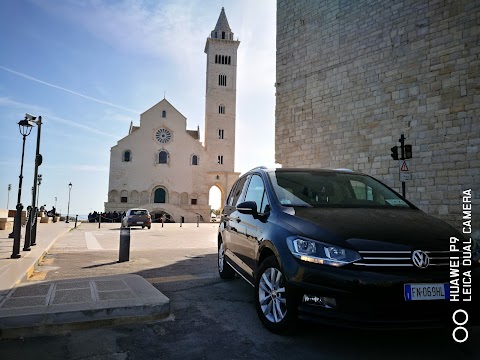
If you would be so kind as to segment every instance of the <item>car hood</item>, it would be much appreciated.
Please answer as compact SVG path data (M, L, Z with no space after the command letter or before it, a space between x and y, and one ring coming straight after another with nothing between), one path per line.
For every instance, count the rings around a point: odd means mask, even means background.
M459 232L445 222L416 209L388 208L375 209L361 208L312 208L294 207L294 214L290 211L285 220L289 225L294 227L307 237L334 244L352 247L361 250L397 250L417 248L448 250L450 236L461 236Z

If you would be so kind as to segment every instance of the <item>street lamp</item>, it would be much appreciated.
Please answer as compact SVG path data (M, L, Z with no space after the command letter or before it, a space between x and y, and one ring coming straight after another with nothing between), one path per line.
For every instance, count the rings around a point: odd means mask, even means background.
M53 219L54 224L56 221L56 217L57 209L56 211L57 205L57 197L55 197L55 205L53 210L52 208L53 212L53 215L52 213Z
M7 200L7 211L9 207L9 194L11 190L12 186L11 184L8 184Z
M40 140L41 132L42 118L40 115L35 122L35 117L31 117L34 118L30 121L37 125L37 134L36 151L35 160L34 175L33 188L31 208L31 212L26 227L25 239L23 251L30 251L30 246L36 245L37 216L36 197L37 192L38 168L42 163L42 156L39 151L40 151Z
M20 253L21 223L23 206L20 201L21 201L21 195L23 176L23 165L24 159L25 141L27 136L31 133L32 127L29 117L33 118L26 113L25 119L18 122L19 129L20 133L23 137L21 164L17 202L16 208L16 212L14 220L14 227L12 233L9 234L9 238L14 238L13 245L13 250L10 258L19 258L21 257Z
M70 182L68 186L69 186L69 198L68 202L67 215L66 223L69 223L69 212L70 200L70 196L72 187L72 183Z

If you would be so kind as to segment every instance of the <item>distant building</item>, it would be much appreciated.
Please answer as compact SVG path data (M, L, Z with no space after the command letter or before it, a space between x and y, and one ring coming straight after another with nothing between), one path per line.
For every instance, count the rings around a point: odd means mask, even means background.
M135 207L146 208L157 217L164 214L172 221L179 222L182 216L188 222L196 222L198 214L201 221L210 221L209 191L213 185L220 189L223 204L225 197L239 174L234 172L235 140L237 51L240 42L234 39L223 8L222 8L217 24L206 41L205 50L207 57L205 124L204 145L200 141L199 127L195 130L187 130L185 117L168 101L164 99L140 115L140 127L131 124L128 135L111 148L108 200L105 204L105 211L122 211Z
M398 144L401 133L406 134L406 144L414 145L411 163L412 179L406 183L406 197L426 212L446 220L462 230L462 190L473 189L473 229L480 230L480 67L479 1L429 1L359 0L355 1L277 0L276 112L275 139L276 162L288 167L348 168L373 175L400 191L399 162L392 159L390 149Z

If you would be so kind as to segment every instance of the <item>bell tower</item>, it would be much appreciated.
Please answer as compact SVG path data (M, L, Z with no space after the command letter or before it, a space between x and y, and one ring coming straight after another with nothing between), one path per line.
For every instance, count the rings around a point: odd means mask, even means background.
M207 56L206 81L205 122L205 146L209 157L208 161L212 164L212 169L224 172L234 172L235 139L236 97L237 51L240 41L234 39L234 35L231 30L223 7L222 7L216 26L207 39L205 49Z

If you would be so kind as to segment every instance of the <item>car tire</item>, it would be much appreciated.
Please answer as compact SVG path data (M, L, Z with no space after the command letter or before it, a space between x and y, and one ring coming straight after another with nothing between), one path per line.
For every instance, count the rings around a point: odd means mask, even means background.
M275 256L270 256L261 263L255 281L255 302L257 313L263 325L269 330L274 333L289 333L293 331L297 322L296 302L289 294L284 275Z
M151 228L151 226L148 226L149 231Z
M225 255L225 250L224 245L222 240L220 240L218 245L217 260L218 258L217 265L219 274L222 279L233 279L235 276L235 272L230 265L226 262Z

